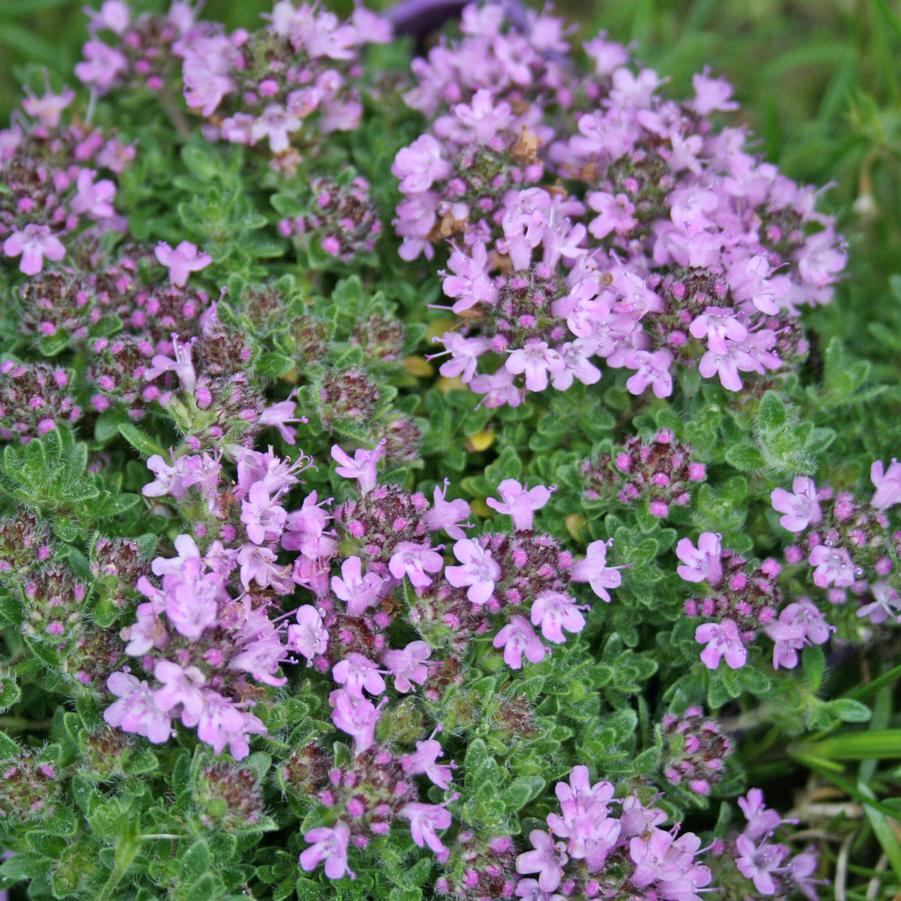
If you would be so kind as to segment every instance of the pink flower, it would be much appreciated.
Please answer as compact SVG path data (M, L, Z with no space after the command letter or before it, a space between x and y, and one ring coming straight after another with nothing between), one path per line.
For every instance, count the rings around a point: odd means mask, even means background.
M193 243L186 241L181 241L174 250L167 242L159 242L155 251L156 260L169 270L169 276L172 284L178 287L182 287L186 284L190 273L204 269L212 263L212 259L208 254L199 252L197 247Z
M459 376L462 382L469 383L476 374L479 357L490 349L490 343L488 339L480 336L466 338L457 332L447 332L435 340L444 344L446 351L441 353L429 356L429 360L450 353L450 359L443 363L439 370L440 374L448 379Z
M377 665L361 654L354 652L348 652L344 658L333 666L332 675L337 684L344 686L345 691L356 697L362 698L364 689L372 695L381 695L385 690L385 682L378 670Z
M901 624L901 596L895 588L887 583L881 581L871 585L872 602L859 608L856 616L868 618L873 624L879 624L888 621Z
M739 630L735 622L730 619L725 619L718 623L706 623L698 626L695 632L695 641L707 645L699 657L708 669L717 669L721 659L725 658L727 665L733 669L739 669L745 665L747 658L747 650L742 642Z
M125 55L97 39L93 39L83 45L84 60L78 63L74 68L75 75L83 83L103 93L113 86L120 74L128 68L128 62Z
M94 181L96 174L93 170L83 169L79 174L76 184L77 192L72 201L72 208L74 212L86 215L94 219L105 219L113 216L115 212L112 202L116 193L116 186L110 179L103 179L98 182Z
M3 252L8 257L17 257L21 255L20 271L25 274L31 276L41 272L45 258L58 263L65 255L65 247L46 225L27 224L22 230L15 231L4 241Z
M415 802L404 804L398 814L410 822L411 835L415 844L419 847L428 846L435 854L443 855L447 850L437 835L436 830L446 829L451 825L452 819L450 812L444 806Z
M197 725L205 703L201 689L206 680L202 672L195 666L184 667L166 660L159 660L154 667L154 676L164 687L154 691L154 700L158 708L168 713L176 706L182 705L181 718L185 726L192 727Z
M826 588L833 586L840 588L850 587L854 583L857 569L847 550L841 547L830 547L826 545L818 545L811 550L808 559L810 565L815 567L813 578L814 584L821 588Z
M37 119L43 125L49 128L56 128L60 122L62 111L67 107L75 97L75 93L70 89L66 89L59 95L48 92L41 97L29 96L23 100L22 105L27 114Z
M684 581L695 583L706 581L711 585L716 585L722 580L721 545L721 536L717 533L704 532L699 536L697 549L688 538L680 539L676 547L676 555L683 563L677 567L677 573Z
M877 460L871 465L870 476L871 480L876 490L870 502L871 506L880 511L888 509L901 501L901 464L893 457L887 471L882 461Z
M805 282L817 288L824 288L833 283L844 268L847 261L846 253L836 248L835 234L827 230L808 236L798 255L798 271Z
M498 490L501 500L486 498L487 505L498 512L512 516L514 528L518 531L532 530L534 512L544 507L550 498L555 487L536 486L527 490L521 483L514 479L506 479L499 484Z
M288 399L266 407L257 418L258 425L274 427L286 443L293 446L296 441L295 429L289 428L290 424L307 422L304 417L295 417L296 403L293 399Z
M464 539L456 542L453 549L456 558L463 566L448 566L445 570L445 577L452 586L459 588L468 586L467 597L472 603L480 605L485 604L493 594L495 584L502 574L501 569L488 550L476 541Z
M817 497L817 490L815 484L810 478L799 476L793 480L791 493L781 488L774 489L771 494L771 502L774 510L784 514L780 519L780 523L787 531L796 532L802 532L811 524L815 525L821 521L822 517Z
M652 353L641 350L635 351L628 357L626 364L629 368L637 370L626 382L626 386L629 392L635 395L641 395L650 384L654 394L657 398L664 398L670 396L673 390L672 376L669 370L674 358L670 351L663 349Z
M544 591L538 595L531 608L531 621L533 625L540 626L544 638L555 643L565 642L564 630L574 633L581 632L585 625L585 619L573 597L557 591Z
M462 499L456 499L452 501L446 501L445 497L449 484L446 479L443 486L436 486L433 493L433 505L424 515L423 522L432 531L443 530L451 537L458 540L465 538L465 533L460 523L466 525L465 520L470 516L470 506L468 502Z
M288 574L288 568L277 563L277 554L269 548L247 543L240 547L235 555L235 561L240 565L240 579L245 590L249 589L251 582L255 581L259 587L265 588L272 586L281 593L289 592L291 583Z
M331 879L339 879L346 875L354 880L355 874L348 866L347 855L350 833L348 826L339 821L334 827L317 827L305 833L304 840L310 844L299 856L300 867L307 872L315 870L321 862L325 862L324 869L326 876Z
M278 541L283 531L288 518L287 512L271 497L264 483L258 482L251 487L247 497L242 502L241 520L245 525L248 538L256 544Z
M589 544L585 558L574 563L571 572L571 579L576 582L587 582L598 597L609 603L611 598L607 589L618 588L621 584L622 578L618 567L608 567L606 563L607 544L603 541L598 540Z
M549 651L543 644L526 618L520 615L513 615L508 623L499 630L492 643L495 648L504 648L503 658L506 664L515 670L521 669L523 654L531 663L540 663Z
M739 372L764 371L743 346L733 341L726 340L724 350L720 352L710 349L702 357L698 367L700 374L705 378L718 377L722 386L728 391L739 391L743 387Z
M552 892L557 889L563 879L563 868L569 860L562 842L555 843L550 834L541 830L532 830L528 836L534 849L518 856L516 862L516 871L521 874L538 874L538 884L543 892Z
M732 94L732 86L725 80L708 77L708 69L693 76L693 85L695 93L695 98L692 103L696 112L702 116L707 116L714 111L731 111L738 108L738 104L730 99Z
M287 630L288 636L287 642L289 649L301 654L309 661L315 657L325 653L328 643L328 634L321 616L314 606L308 605L303 605L297 609L295 616L298 625L290 625Z
M625 194L620 193L615 196L605 192L592 192L587 195L586 199L590 207L601 215L592 220L588 227L589 232L597 239L602 240L614 231L618 235L625 235L638 224L633 215L635 209L633 205Z
M392 649L385 651L382 657L383 662L393 677L396 690L401 693L407 693L413 690L413 683L423 685L428 675L428 668L425 661L431 656L431 647L424 641L416 640L407 644L404 649Z
M505 362L505 369L513 375L525 374L525 382L527 390L535 392L544 391L548 385L548 374L557 375L565 370L565 364L559 353L545 342L531 337L525 343L523 348L512 351Z
M427 573L440 573L444 564L441 555L431 547L407 541L397 543L389 562L389 570L394 578L402 580L406 575L415 588L425 588L431 584L432 580Z
M335 539L325 531L331 516L321 507L328 501L318 501L317 492L313 491L304 500L300 509L294 511L289 515L281 545L287 550L298 550L304 557L314 560L331 555L336 547Z
M86 6L83 10L90 19L89 30L93 33L99 30L109 30L119 35L123 33L129 24L131 12L129 6L122 0L104 0L98 11Z
M776 669L782 667L793 669L798 665L798 651L808 644L820 645L825 643L834 629L827 624L821 611L808 599L804 598L787 606L780 614L778 619L766 626L766 633L774 642L773 665Z
M439 742L433 738L425 741L417 741L415 753L403 756L399 759L404 772L409 775L425 774L433 783L443 790L447 790L451 784L453 764L438 764L438 760L443 754L443 749Z
M112 694L120 698L104 711L104 720L111 726L120 728L126 732L142 735L155 744L165 743L172 733L170 716L158 707L154 699L154 694L148 684L125 672L114 672L108 677L107 686Z
M339 464L335 470L337 474L345 478L352 478L358 481L360 493L364 496L375 487L377 479L377 463L384 453L384 443L382 442L374 450L356 449L353 459L338 445L333 445L331 449L331 456Z
M716 354L728 354L728 340L741 344L747 337L748 333L746 327L737 319L734 310L715 307L706 307L705 312L694 318L690 324L689 331L692 336L700 340L706 340L709 350Z
M456 119L455 128L455 138L461 139L461 143L467 143L471 140L479 144L486 144L500 131L508 127L511 122L511 108L508 103L501 101L495 105L491 92L486 89L480 89L474 94L470 104L458 104L452 109ZM445 121L439 119L439 124Z
M362 561L358 556L346 558L341 567L341 577L335 576L331 578L331 587L336 596L347 603L347 613L351 616L360 616L369 607L377 602L385 584L385 580L373 572L367 573L365 577L362 576Z
M281 153L290 147L290 134L300 129L302 125L302 118L294 114L279 104L270 104L254 120L250 130L251 142L255 144L263 138L267 138L270 150L274 153Z
M218 618L218 601L229 599L224 587L224 576L215 572L206 572L203 560L199 558L186 559L178 572L164 575L165 611L168 619L180 634L192 641L197 641L205 630L214 626Z
M443 158L441 145L430 135L424 134L407 147L400 150L397 154L391 170L393 175L400 180L399 189L404 194L424 192L428 190L434 182L447 178L452 173L452 166Z
M378 708L362 696L356 696L343 689L337 689L328 696L332 708L332 720L337 728L353 737L355 753L360 754L373 745L376 725L380 715Z
M172 342L174 358L159 353L154 355L151 361L151 367L145 370L144 377L146 381L152 381L168 371L177 374L181 390L188 394L193 394L197 384L197 377L192 358L192 348L191 343L179 342L176 336L173 336Z
M739 797L737 803L747 821L747 825L742 832L754 842L773 832L782 821L777 811L765 807L763 792L758 788L751 788L745 797Z
M493 281L487 271L488 257L485 245L479 241L472 249L472 257L468 256L456 247L451 254L448 264L453 275L443 275L443 290L445 295L456 300L452 307L453 312L459 314L479 303L493 304L497 298L497 290Z
M787 846L763 842L757 847L747 835L739 835L736 840L736 867L746 878L751 880L759 894L766 896L775 895L779 888L779 882L773 878L773 873L782 871L782 862L789 852Z

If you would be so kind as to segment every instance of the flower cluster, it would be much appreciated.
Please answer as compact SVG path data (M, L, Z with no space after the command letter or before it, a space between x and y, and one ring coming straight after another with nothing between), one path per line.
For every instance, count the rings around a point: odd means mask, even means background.
M609 368L632 370L626 388L638 396L650 387L658 398L672 395L676 363L695 370L733 392L741 389L746 373L765 375L790 365L808 350L796 320L798 306L825 302L845 260L831 220L815 211L813 191L799 187L745 150L742 129L716 130L709 116L734 109L728 84L704 74L694 76L695 97L681 104L661 97L657 73L632 67L625 49L600 38L585 47L595 65L586 109L571 104L574 80L553 58L570 50L560 21L545 16L532 22L528 38L517 34L498 7L464 11L462 40L439 48L413 68L421 83L406 97L431 117L430 130L397 154L393 170L404 198L394 220L404 259L432 255L435 242L450 241L452 249L442 287L461 323L440 338L451 358L441 374L458 376L491 405L520 403L520 375L527 391L566 390L575 380L592 385L602 376L594 358L603 358ZM576 193L543 182L544 170L578 184ZM532 81L531 63L540 71L537 89L516 90ZM549 98L541 87L562 78Z
M4 360L0 365L0 439L5 441L18 440L26 443L36 437L40 437L61 424L74 424L82 416L82 410L69 391L70 375L64 370L45 363L21 363L11 360Z
M113 205L117 190L116 181L104 175L121 173L135 153L135 149L89 125L62 122L63 113L75 97L71 90L58 95L49 92L41 97L30 96L22 103L26 116L19 116L11 127L0 131L0 177L5 185L0 197L0 239L3 257L18 260L18 268L27 277L40 273L48 262L58 263L71 253L76 240L94 237L110 231L122 231L123 223Z
M682 507L690 503L694 486L706 478L706 466L692 460L690 447L676 439L671 430L660 429L651 442L644 442L637 435L628 438L623 448L614 455L604 454L595 459L583 461L580 471L584 498L590 502L607 501L615 489L619 489L615 496L620 503L630 505L639 501L647 504L647 509L652 516L663 518L669 514L671 506Z
M780 526L799 536L800 542L785 548L786 562L792 566L807 564L812 570L809 578L832 605L843 605L851 598L858 601L857 616L868 619L872 623L901 622L901 585L898 580L901 534L891 529L886 511L901 501L901 464L892 459L888 467L876 460L871 466L871 478L875 491L868 503L861 503L848 491L835 492L831 487L817 488L812 479L803 476L794 478L791 491L781 488L774 489L771 496L772 506L780 515Z
M390 25L361 6L357 8L351 20L342 23L333 13L305 4L297 8L288 0L275 3L268 25L254 32L240 30L228 35L214 28L187 42L182 50L184 97L188 107L207 119L206 135L237 144L255 145L265 140L281 171L293 171L301 161L302 153L316 144L316 135L306 122L315 116L319 134L355 129L363 109L355 82L360 74L359 56L362 45L390 40Z
M726 759L732 751L732 743L716 720L706 718L701 707L689 707L681 715L667 714L661 724L666 742L666 762L664 768L664 776L672 784L685 784L698 795L705 796L710 793L712 784L722 780L726 766Z
M59 658L61 674L70 686L100 686L122 657L110 632L91 622L88 610L89 584L72 565L43 522L24 511L21 515L0 520L0 588L16 592L20 634L27 640ZM131 564L127 575L138 575L146 568L133 542L116 541L116 551L105 554L108 566L121 556L128 555ZM102 547L110 541L98 535L97 544Z
M88 9L90 39L82 48L83 59L74 68L75 76L94 92L101 95L115 88L145 89L158 94L170 86L186 47L206 34L207 24L196 21L197 10L184 0L174 0L166 14L135 13L125 0L105 0L97 11Z
M142 489L146 497L169 497L189 509L200 501L203 512L193 525L194 535L180 534L174 541L175 556L154 558L151 569L159 584L143 576L136 585L146 600L136 608L137 621L122 631L126 654L136 659L152 682L123 669L108 679L109 690L119 698L104 712L107 723L162 744L171 736L173 718L192 729L219 754L227 745L236 760L248 755L250 735L266 733L263 722L247 710L266 686L279 687L287 680L278 672L282 662L290 661L290 629L271 620L269 612L277 597L292 593L291 567L278 562L279 543L289 515L280 502L297 480L305 458L296 463L236 446L238 481L232 490L224 484L221 460L209 454L181 456L169 464L160 457L151 457L147 464L157 478ZM202 554L196 538L206 543Z
M334 178L324 176L311 179L308 187L311 200L304 213L279 221L278 232L285 237L291 237L310 252L316 250L329 257L347 263L361 254L372 252L381 233L382 226L370 197L368 180L360 176Z
M699 657L708 669L717 669L723 659L731 669L739 669L748 662L748 645L754 641L759 631L764 631L774 642L773 667L797 667L799 650L809 644L825 644L832 630L822 613L809 599L803 598L782 607L783 595L776 581L782 570L781 565L771 557L758 565L751 564L740 555L722 546L721 535L708 532L701 535L696 546L687 538L680 539L675 549L680 562L676 571L683 581L694 584L705 583L711 593L703 598L691 598L684 603L686 615L711 620L695 628L695 640L706 646Z
M587 900L614 897L672 898L681 901L700 901L700 892L712 882L711 870L697 859L701 853L701 840L693 833L658 828L667 820L662 810L644 804L635 793L621 799L615 798L615 786L609 782L590 783L588 766L577 766L571 772L568 783L557 783L555 790L561 810L547 815L548 831L534 828L528 835L533 849L517 856L516 871L523 876L516 885L515 896L533 901L548 899L555 901L581 893Z
M777 811L766 807L762 790L754 788L737 801L746 821L742 831L714 849L722 855L722 872L718 874L718 881L743 894L750 890L750 882L759 896L783 899L795 896L796 891L812 901L818 897L817 886L824 883L814 877L820 860L815 848L808 848L794 855L789 846L776 837L795 821L782 819Z
M60 790L60 778L56 768L52 763L40 761L31 751L23 751L12 760L0 761L0 813L5 817L27 820L37 820L51 812Z

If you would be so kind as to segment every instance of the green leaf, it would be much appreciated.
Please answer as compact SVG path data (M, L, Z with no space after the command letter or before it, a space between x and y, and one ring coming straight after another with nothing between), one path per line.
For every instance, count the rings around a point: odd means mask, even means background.
M144 457L149 457L155 455L165 456L166 452L155 440L145 432L136 426L130 423L120 423L118 426L118 431L121 436Z
M208 844L201 838L193 844L181 857L179 869L181 879L187 883L195 882L207 874L210 867L210 854Z
M738 444L728 448L725 455L726 462L738 470L744 472L752 471L761 469L764 465L764 460L758 449L750 444Z
M785 425L788 419L786 407L780 397L772 391L767 391L762 398L758 412L758 424L761 432L775 432Z
M538 776L519 776L499 794L498 803L509 813L517 813L533 799L538 796L544 787L546 781Z
M0 760L8 759L16 756L21 752L21 748L15 740L2 731L0 731Z

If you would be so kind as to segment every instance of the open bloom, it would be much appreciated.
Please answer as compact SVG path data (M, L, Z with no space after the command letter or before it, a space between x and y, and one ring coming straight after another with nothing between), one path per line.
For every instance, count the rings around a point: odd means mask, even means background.
M555 591L543 591L534 601L531 608L531 624L541 627L542 635L548 640L555 643L562 643L566 640L562 630L574 633L580 632L585 627L585 619L575 600L568 595Z
M361 494L365 496L376 486L377 463L384 453L384 446L382 442L374 450L357 449L352 459L339 445L334 445L331 449L331 456L339 464L335 470L337 474L345 478L352 478L357 480Z
M450 813L444 806L415 802L405 804L398 813L410 822L411 835L415 844L419 847L427 846L435 853L441 855L447 850L437 835L435 830L442 830L451 826L452 818Z
M321 616L314 606L308 605L302 605L296 612L295 616L297 623L288 626L288 646L291 650L301 654L308 660L325 653L328 642L328 634Z
M607 543L599 540L593 542L588 546L585 558L576 562L573 566L571 572L571 579L576 582L588 582L595 594L607 603L612 600L607 589L620 587L622 579L619 568L606 566Z
M506 479L499 484L498 490L501 500L486 498L487 505L498 512L510 515L513 520L514 528L518 531L531 529L533 524L534 512L544 507L547 503L554 489L539 485L527 490L521 483L514 479Z
M355 875L348 866L347 855L350 833L348 826L339 821L334 827L318 827L306 832L303 839L311 845L299 855L299 864L304 871L313 871L323 862L326 876L331 879L339 879L346 875L353 879Z
M406 541L398 543L389 562L389 570L394 578L403 579L406 575L415 588L427 588L433 582L429 574L440 573L444 565L441 555L435 550L428 546Z
M707 645L699 657L708 669L717 669L721 659L725 658L727 665L733 669L739 669L745 665L747 658L747 651L743 643L736 623L730 619L725 619L719 623L706 623L698 626L695 632L695 641Z
M372 572L362 575L362 560L358 557L354 556L346 559L341 565L341 577L335 576L331 578L331 587L336 596L347 603L347 611L350 616L359 616L369 607L378 601L385 582L380 576Z
M155 255L158 261L169 270L169 276L172 284L178 287L184 287L191 272L202 270L212 263L212 259L208 254L200 252L194 243L186 241L181 241L174 250L167 242L161 242L156 246Z
M493 594L496 581L501 577L501 569L488 550L476 541L464 539L456 542L453 549L455 557L463 565L455 566L448 566L445 571L446 580L454 587L468 587L467 598L474 604L485 604Z
M538 874L538 883L543 892L552 892L557 889L563 879L563 868L568 861L564 843L555 841L551 835L541 830L532 830L528 837L534 849L517 856L516 869L519 874Z
M722 551L721 536L716 533L705 532L699 536L697 548L686 538L680 539L676 547L676 555L682 562L677 568L678 575L687 582L695 583L706 581L712 585L717 585L722 580L722 570L721 555Z
M60 261L65 255L65 248L58 238L53 234L47 225L28 224L21 230L13 232L3 243L3 253L8 257L21 257L19 269L23 273L30 276L42 271L45 258L55 262Z
M882 461L878 460L872 464L870 472L871 480L876 490L870 502L873 507L878 510L886 510L901 501L901 463L893 458L887 470Z
M385 665L393 677L396 690L401 693L407 693L413 690L413 684L423 684L428 676L428 668L426 662L431 655L431 647L424 641L416 640L407 644L404 649L392 649L385 652L382 658Z
M821 521L822 516L817 497L817 490L815 484L810 478L799 476L793 480L792 493L778 487L771 492L771 501L774 510L783 514L779 521L782 527L791 532L801 532L811 524L815 525Z
M527 619L520 615L514 615L506 625L499 630L492 643L495 648L504 648L503 659L508 666L515 670L521 669L523 654L531 663L538 663L542 661L548 652L548 650L537 635Z

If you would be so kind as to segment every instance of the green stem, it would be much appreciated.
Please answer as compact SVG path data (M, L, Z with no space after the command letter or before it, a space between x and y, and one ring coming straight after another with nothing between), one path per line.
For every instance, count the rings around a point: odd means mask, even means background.
M124 842L120 842L115 851L115 865L107 881L97 897L97 901L110 901L114 897L113 893L119 883L126 874L137 855L139 851L140 843L139 839L132 838Z
M2 716L0 719L0 729L12 732L41 731L46 731L50 729L52 724L51 720L46 720L32 721L23 717L13 716Z
M898 665L877 677L870 682L860 686L844 695L844 697L858 700L868 696L878 691L883 687L890 684L901 677L901 665Z

